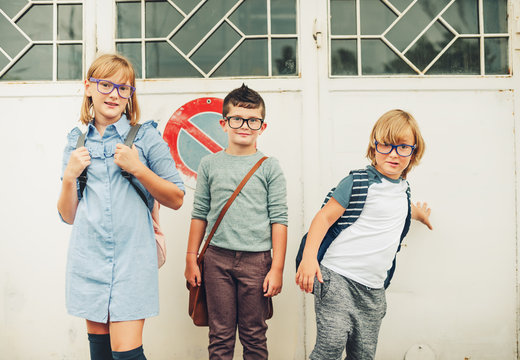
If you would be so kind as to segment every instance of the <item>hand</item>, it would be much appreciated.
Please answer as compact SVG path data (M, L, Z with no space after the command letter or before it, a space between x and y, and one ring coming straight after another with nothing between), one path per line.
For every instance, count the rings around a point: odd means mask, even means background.
M114 163L124 170L131 174L135 174L139 167L143 165L139 158L139 153L134 143L131 148L123 144L119 143L116 146L114 157Z
M280 293L282 289L283 277L282 271L271 269L266 276L263 283L263 291L265 297L271 297L275 296Z
M303 292L311 293L313 289L314 278L316 277L320 283L323 283L323 280L320 268L317 259L307 259L304 257L301 262L298 268L296 275L296 284L300 287Z
M81 147L71 152L68 163L64 172L64 178L76 179L80 176L83 171L91 162L91 158L89 153L86 147Z
M434 230L430 222L429 218L431 211L430 207L429 209L426 202L425 202L421 204L421 202L417 202L415 206L413 203L411 204L412 210L412 218L425 224L430 230Z
M197 286L201 286L201 273L198 265L196 259L194 261L190 260L190 261L186 260L185 277L186 279L189 284L194 287Z

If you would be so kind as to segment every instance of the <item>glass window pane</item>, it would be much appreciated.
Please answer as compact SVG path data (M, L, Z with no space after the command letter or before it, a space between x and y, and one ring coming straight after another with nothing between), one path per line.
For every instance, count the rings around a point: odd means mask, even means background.
M379 0L364 0L360 2L361 35L378 35L383 33L397 17L386 5Z
M459 34L479 34L478 15L478 0L458 0L452 4L442 16Z
M145 26L146 28L146 37L149 38L165 37L183 20L183 16L170 4L166 1L155 1L153 2L146 2L145 12L146 16Z
M223 23L205 42L194 54L191 58L204 72L208 73L227 53L241 38L239 34L227 23Z
M356 10L356 0L330 0L330 13L331 17L330 21L331 35L357 35Z
M436 0L434 1L417 1L412 7L387 34L386 37L396 48L402 51L409 45L444 8L450 0Z
M508 33L507 18L507 0L483 0L484 26L484 33Z
M486 75L494 74L495 75L499 75L510 74L510 71L508 61L508 38L485 38L484 42L485 50L485 71Z
M183 11L187 14L189 13L197 6L200 1L190 0L173 0L174 3Z
M58 80L78 80L82 79L82 45L70 45L58 45L57 51L58 59L57 66L58 74Z
M22 80L52 80L52 61L53 57L52 52L52 45L34 45L15 65L2 76L1 80L17 81Z
M175 49L165 42L146 42L146 77L151 78L187 77L201 77L201 74L188 63Z
M375 39L362 40L361 46L362 58L362 71L363 75L403 74L415 74L415 72L385 44L381 40Z
M244 1L229 18L231 22L237 26L245 35L263 35L267 34L267 1L257 1Z
M29 42L4 16L0 16L0 47L12 57L15 57Z
M296 34L296 0L271 0L271 33L276 34Z
M459 38L437 61L427 73L428 75L443 74L463 74L465 75L480 74L479 39L473 38Z
M246 39L235 51L215 72L213 76L217 77L228 76L245 76L249 75L256 76L268 76L267 55L267 39Z
M133 2L129 3L117 2L117 29L116 38L141 38L141 2Z
M331 40L331 75L358 75L357 64L357 40Z
M405 10L413 0L389 0L389 2L401 12Z
M279 75L297 75L297 64L296 60L297 48L297 39L293 38L294 39L272 39L272 56L273 60L272 67L272 75L276 76Z
M186 54L188 54L194 47L211 29L232 7L237 2L234 0L213 0L204 4L183 26L170 40Z
M52 5L33 5L28 10L17 22L17 25L33 40L52 40L53 36L52 21L48 20L53 18L53 12Z
M82 12L82 5L58 5L58 40L82 40L82 32L83 26L82 21L83 17Z
M11 18L12 18L27 4L28 0L0 0L0 8Z
M127 57L131 62L133 66L136 73L136 78L142 78L142 74L141 49L141 42L137 43L117 43L116 46L117 52Z
M412 47L405 55L412 62L422 71L454 37L454 35L450 32L438 21L430 27L430 28Z

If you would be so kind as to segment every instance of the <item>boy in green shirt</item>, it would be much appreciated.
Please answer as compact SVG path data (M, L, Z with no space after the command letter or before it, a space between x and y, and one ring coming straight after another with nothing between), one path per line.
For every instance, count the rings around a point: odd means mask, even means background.
M266 338L268 307L268 298L277 295L281 290L287 238L287 211L285 178L277 160L271 156L260 167L246 184L223 218L204 256L204 283L207 297L210 344L208 348L210 359L233 359L236 329L243 347L243 359L268 359ZM266 129L264 101L257 92L244 85L228 93L223 104L223 118L219 123L228 136L228 147L223 151L203 157L199 166L187 251L185 277L192 286L201 286L201 275L196 261L202 240L207 237L222 208L243 178L258 160L264 156L256 147L257 138Z

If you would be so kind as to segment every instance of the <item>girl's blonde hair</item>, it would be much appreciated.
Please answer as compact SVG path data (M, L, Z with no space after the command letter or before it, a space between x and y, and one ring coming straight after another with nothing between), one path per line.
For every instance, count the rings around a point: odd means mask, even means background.
M135 87L135 72L131 63L126 57L118 54L105 54L98 57L91 65L87 73L86 80L87 82L92 77L99 79L103 79L114 75L120 72L122 73L123 81L128 81L131 86ZM128 100L124 113L132 126L138 123L140 116L140 112L136 94L135 91ZM93 107L92 98L85 94L83 100L80 117L80 121L86 125L92 121L95 115Z
M425 143L418 126L417 122L411 114L403 110L395 109L387 112L380 117L373 127L370 137L366 157L371 160L372 166L376 166L375 157L375 141L383 143L393 144L397 145L401 139L405 136L410 129L413 134L415 142L415 149L411 156L410 164L403 171L401 175L404 179L412 168L418 164L424 153L425 149Z

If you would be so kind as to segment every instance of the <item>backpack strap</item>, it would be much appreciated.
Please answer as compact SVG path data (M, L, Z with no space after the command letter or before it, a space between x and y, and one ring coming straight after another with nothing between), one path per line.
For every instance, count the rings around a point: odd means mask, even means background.
M148 203L145 195L141 189L133 182L133 176L125 170L121 170L121 173L123 177L127 179L134 188L140 197L147 207L148 207ZM133 126L132 126L128 133L128 134L125 140L124 145L125 145L131 148L132 146L139 129L140 129L141 125L142 124L137 124Z
M318 250L317 259L320 264L328 248L341 231L353 224L359 217L365 204L368 191L368 173L366 169L352 170L349 174L353 176L353 181L352 190L347 208L343 214L328 230L323 239ZM303 251L305 246L307 234L305 234L302 239L300 245L296 258L296 269L298 267L303 255ZM334 187L329 192L325 198L322 207L329 201L336 188Z
M148 203L145 195L143 192L132 180L133 176L125 170L121 170L122 176L126 178L131 184L134 188L144 203L148 206ZM130 128L129 132L124 142L125 145L131 148L138 132L142 124L136 124ZM79 194L83 194L87 181L87 168L85 168L82 173L78 178L79 186ZM86 132L80 134L76 145L76 149L85 145Z
M82 196L84 190L86 186L87 178L87 167L86 167L77 179L77 180L79 184L79 194ZM83 147L85 142L86 132L85 133L81 133L77 140L76 149Z

